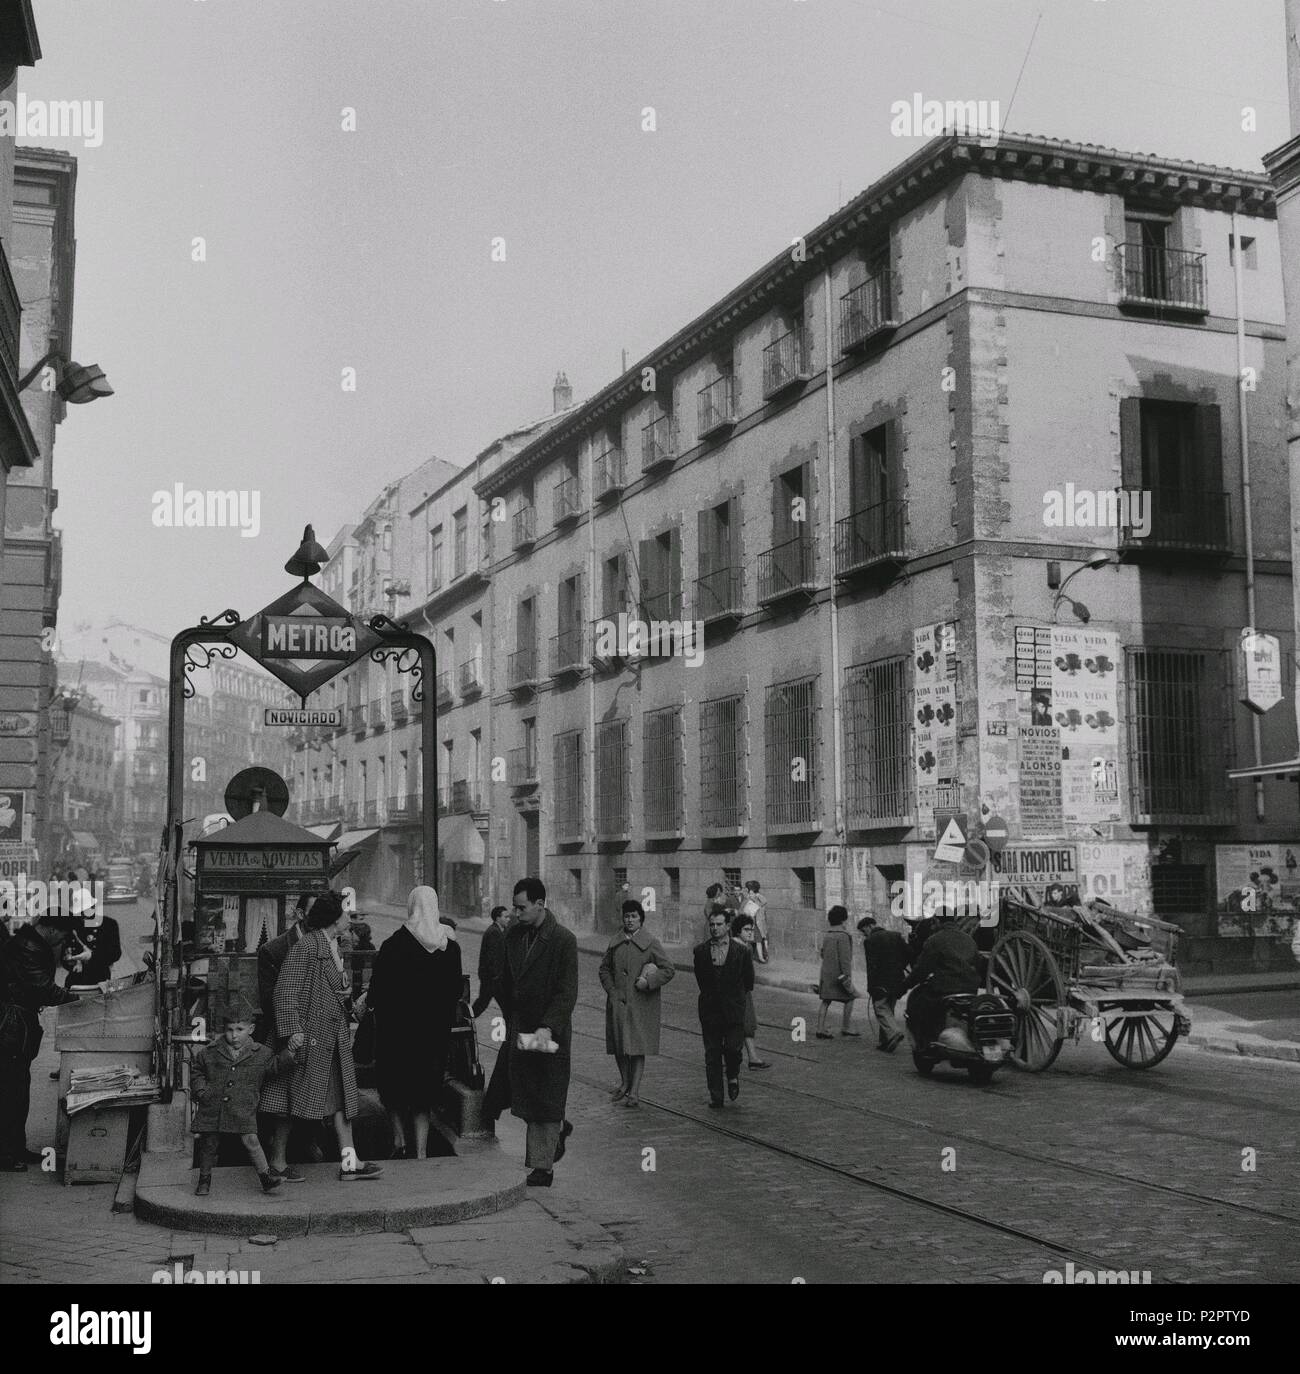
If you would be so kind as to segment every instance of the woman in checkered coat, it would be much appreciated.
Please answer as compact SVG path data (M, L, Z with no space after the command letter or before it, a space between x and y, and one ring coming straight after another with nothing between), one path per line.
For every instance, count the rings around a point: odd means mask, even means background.
M261 1111L313 1121L332 1116L342 1162L340 1181L378 1177L382 1167L356 1159L350 1120L357 1112L357 1092L350 1040L350 985L338 947L338 935L349 923L340 895L331 891L317 898L306 917L304 937L289 950L276 983L275 1002L276 1027L280 1045L297 1051L297 1068L263 1089ZM280 1147L280 1157L270 1159L271 1171L291 1183L302 1177L290 1169Z

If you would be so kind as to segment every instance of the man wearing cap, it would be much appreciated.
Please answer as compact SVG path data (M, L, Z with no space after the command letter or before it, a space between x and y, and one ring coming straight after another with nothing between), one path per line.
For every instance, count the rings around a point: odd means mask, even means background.
M908 948L901 933L880 927L872 916L865 916L856 925L863 938L868 990L876 1016L879 1030L878 1049L892 1054L905 1037L896 1019L895 1005L903 990L908 963Z
M937 929L925 942L904 984L904 989L911 989L906 1012L906 1019L918 1044L925 1044L942 1030L945 1017L943 999L948 995L978 992L977 948L973 938L955 924L953 911L945 907L936 912Z
M30 1070L44 1034L39 1018L42 1007L78 1001L77 996L56 985L58 953L67 933L67 923L46 915L18 927L0 949L0 1172L23 1172L29 1163L40 1163L41 1155L26 1149L25 1127L30 1103Z
M91 888L83 886L75 889L70 898L70 913L73 919L73 932L82 949L70 956L69 986L94 986L109 980L112 967L122 956L120 933L117 922L104 914Z

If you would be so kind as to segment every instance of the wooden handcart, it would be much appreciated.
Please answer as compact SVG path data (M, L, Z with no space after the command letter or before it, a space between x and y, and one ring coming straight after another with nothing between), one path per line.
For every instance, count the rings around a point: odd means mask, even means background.
M1190 1032L1191 1020L1184 1007L1179 974L1173 960L1180 928L1162 920L1128 915L1099 900L1071 907L1043 907L1024 889L1014 889L1001 897L998 936L988 957L987 986L1012 1001L1018 1013L1012 1060L1019 1068L1039 1072L1053 1064L1067 1035L1077 1040L1086 1032L1103 1041L1112 1057L1127 1068L1148 1069L1165 1059L1180 1036Z

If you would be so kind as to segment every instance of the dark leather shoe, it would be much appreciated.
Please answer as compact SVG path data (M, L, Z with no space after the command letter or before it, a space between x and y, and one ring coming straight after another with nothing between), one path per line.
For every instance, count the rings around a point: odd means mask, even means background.
M725 1105L723 1100L720 1098L715 1098L710 1100L709 1107L713 1109L722 1109Z
M565 1154L567 1137L573 1133L574 1128L572 1124L566 1119L563 1124L561 1134L557 1146L555 1156L555 1162L562 1160Z
M526 1186L537 1186L550 1187L553 1183L553 1171L534 1169L528 1175L526 1179Z
M739 1077L728 1079L728 1096L731 1101L737 1100L740 1094L740 1081Z
M195 1196L208 1196L211 1188L211 1180L210 1176L200 1176L195 1189Z

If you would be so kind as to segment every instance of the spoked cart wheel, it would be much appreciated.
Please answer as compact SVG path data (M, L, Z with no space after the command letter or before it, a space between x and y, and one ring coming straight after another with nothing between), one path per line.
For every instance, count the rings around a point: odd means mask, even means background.
M1043 1071L1053 1063L1062 1046L1066 998L1065 987L1056 961L1045 943L1029 931L1013 931L999 938L990 955L988 978L990 989L1010 1000L1017 1014L1017 1025L1010 1058L1017 1067L1034 1072Z
M1127 1008L1120 1006L1099 1009L1104 1021L1104 1039L1107 1050L1116 1061L1128 1068L1141 1069L1153 1067L1167 1057L1179 1037L1180 1029L1176 1013L1170 1008Z

